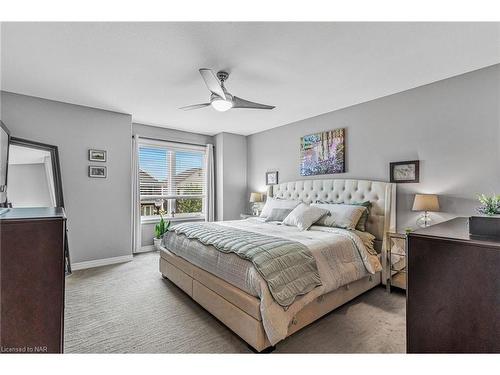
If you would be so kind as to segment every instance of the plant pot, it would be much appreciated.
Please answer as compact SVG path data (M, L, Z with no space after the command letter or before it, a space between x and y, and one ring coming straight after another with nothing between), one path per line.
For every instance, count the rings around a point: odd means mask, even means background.
M483 216L471 216L469 219L469 232L472 237L480 237L500 239L500 215L496 215L490 216L485 215Z
M159 251L160 249L161 244L162 240L162 238L154 238L153 240L154 244L154 248Z

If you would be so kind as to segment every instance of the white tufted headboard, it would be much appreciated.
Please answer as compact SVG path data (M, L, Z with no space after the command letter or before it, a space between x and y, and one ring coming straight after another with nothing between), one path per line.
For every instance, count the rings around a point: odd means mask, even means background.
M271 197L287 199L295 199L300 200L306 203L312 203L318 200L339 203L345 203L369 201L372 202L372 206L366 227L368 232L372 233L377 239L379 243L377 247L385 250L385 234L390 231L395 231L396 221L396 185L392 183L364 180L336 179L323 179L319 180L304 180L278 184L269 186L267 194Z

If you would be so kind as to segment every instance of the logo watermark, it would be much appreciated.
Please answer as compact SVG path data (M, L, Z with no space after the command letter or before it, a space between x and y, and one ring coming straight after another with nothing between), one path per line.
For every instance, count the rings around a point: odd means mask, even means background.
M22 346L16 347L0 346L0 353L47 353L48 351L48 347L46 346Z

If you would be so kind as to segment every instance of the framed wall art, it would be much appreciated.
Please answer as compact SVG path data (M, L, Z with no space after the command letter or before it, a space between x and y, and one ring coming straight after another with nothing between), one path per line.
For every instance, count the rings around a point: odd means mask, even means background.
M300 142L300 175L305 176L341 173L345 173L345 128L336 129L312 134L301 137Z
M104 166L89 166L88 169L88 173L89 177L94 178L106 178L107 176L107 168Z
M100 162L106 162L107 157L107 153L105 150L101 150L89 149L88 154L88 159L89 161Z
M270 172L266 172L266 185L274 185L278 184L278 171L274 171Z
M419 183L419 171L420 169L419 164L419 160L412 160L414 161L390 162L390 182L397 183Z

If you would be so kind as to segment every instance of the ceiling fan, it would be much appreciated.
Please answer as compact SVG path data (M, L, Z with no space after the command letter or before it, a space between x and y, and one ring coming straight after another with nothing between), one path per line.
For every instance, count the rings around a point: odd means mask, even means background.
M224 71L219 71L216 76L211 69L201 68L199 71L209 90L212 93L210 97L210 102L182 107L179 109L186 110L192 110L206 107L211 105L215 110L223 112L233 108L262 109L266 109L270 110L276 107L249 101L230 94L225 88L224 83L230 75Z

